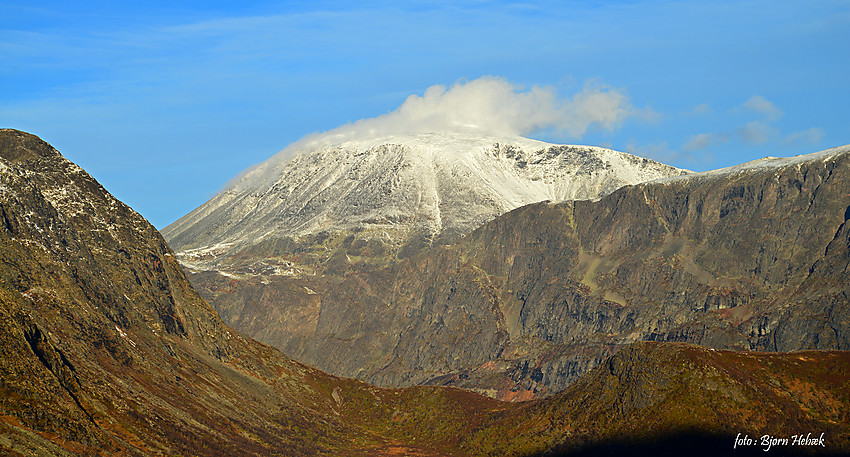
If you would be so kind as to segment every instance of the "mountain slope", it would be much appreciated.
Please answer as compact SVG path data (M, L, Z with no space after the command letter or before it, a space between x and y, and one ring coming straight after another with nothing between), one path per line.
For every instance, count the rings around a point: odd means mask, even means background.
M341 144L312 142L296 147L297 156L286 162L278 155L240 176L228 188L200 207L163 230L170 244L178 251L236 250L264 242L326 232L343 232L358 241L406 255L429 245L450 243L497 215L526 204L546 200L584 199L602 196L623 185L680 174L684 171L645 159L601 148L554 145L518 137L486 137L447 132L346 141Z
M108 194L96 181L37 137L5 128L0 131L0 397L0 452L6 455L198 455L471 456L496 455L525 456L555 453L628 451L671 455L669 445L697 435L701 451L728 450L736 433L789 435L809 431L826 434L826 447L813 449L829 455L850 451L850 384L850 360L845 352L809 352L789 354L741 354L667 343L644 343L629 346L566 391L547 400L518 404L503 403L459 389L430 387L383 389L325 374L287 359L275 350L245 338L229 329L190 287L163 240L143 218Z
M282 357L271 349L247 341L224 326L214 310L192 290L163 239L143 218L108 194L90 176L39 139L16 131L4 130L0 132L2 162L0 180L0 248L3 258L0 280L3 355L0 406L5 429L15 429L3 445L40 454L126 452L132 455L171 454L199 455L254 454L277 450L295 455L310 454L351 437L344 428L311 410L324 402L321 393L307 383L314 371ZM292 377L304 386L299 391L276 387ZM302 427L324 438L310 440L292 428ZM298 402L286 400L296 394Z
M532 204L496 218L453 246L438 247L382 269L349 268L343 277L312 276L296 279L248 271L236 278L212 272L195 273L190 278L232 324L323 370L388 386L434 383L475 388L501 399L526 399L555 393L626 344L639 340L684 341L720 348L777 351L805 349L850 349L850 272L850 230L847 224L850 189L850 147L789 159L765 159L729 169L625 187L599 200Z
M362 402L359 406L384 411L390 403L379 399L391 393L364 384L332 377L283 357L278 351L246 339L224 326L214 310L194 292L161 236L143 218L108 194L95 180L37 137L13 130L0 130L0 350L0 449L12 455L115 455L375 455L375 451L395 442L392 434L366 428L354 414L342 416L340 394ZM489 401L464 392L437 390L432 401L461 402ZM415 411L421 395L409 390L397 404Z

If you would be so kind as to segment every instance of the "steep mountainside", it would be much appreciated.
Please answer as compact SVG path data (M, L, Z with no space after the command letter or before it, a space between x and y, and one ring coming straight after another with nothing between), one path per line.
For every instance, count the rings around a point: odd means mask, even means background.
M334 418L327 395L315 383L317 372L290 361L269 348L247 341L223 325L217 314L192 289L163 239L143 218L108 194L94 179L38 138L11 129L0 132L0 329L0 406L1 448L25 455L105 454L154 455L250 455L274 451L303 456L365 434L351 430Z
M481 227L456 245L435 248L383 269L348 266L343 277L323 274L294 278L246 270L227 276L213 272L194 273L190 279L235 327L284 350L288 355L333 373L387 386L429 383L470 387L501 399L529 399L559 391L623 345L642 340L690 342L720 348L777 351L805 349L850 349L850 225L850 148L844 147L790 159L764 159L737 167L621 188L600 200L533 204L511 212ZM293 258L269 256L268 262Z
M459 389L428 387L389 390L330 376L287 359L276 350L246 339L224 326L213 310L192 290L160 235L140 216L108 194L96 181L35 136L4 128L0 136L0 453L13 456L74 455L220 455L447 456L595 454L671 455L690 445L692 455L712 455L729 450L737 433L788 438L805 432L824 437L824 446L810 446L815 453L839 455L850 451L850 358L846 352L804 352L789 354L732 353L670 343L632 344L565 391L546 400L519 404L503 403ZM751 446L750 455L763 455L761 447ZM785 444L782 451L797 451L802 448Z
M378 255L408 255L430 245L450 243L496 216L525 204L547 200L584 199L600 197L624 185L680 174L684 171L645 159L602 148L554 145L518 137L485 137L449 132L404 136L394 136L338 143L308 142L285 153L299 153L289 162L277 156L238 177L226 190L162 231L172 247L196 265L203 255L233 253L258 244L267 246L291 239L310 244L309 234L352 239L348 243L358 243ZM219 261L210 268L226 270Z

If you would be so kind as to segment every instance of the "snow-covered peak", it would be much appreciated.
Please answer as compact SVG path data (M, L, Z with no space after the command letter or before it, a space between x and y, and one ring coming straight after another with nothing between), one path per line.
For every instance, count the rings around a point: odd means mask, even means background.
M336 141L326 135L300 141L278 155L240 175L224 192L162 231L176 249L196 249L223 243L245 246L270 238L297 237L323 231L351 230L363 238L376 239L394 249L416 238L423 245L450 242L500 214L523 205L546 200L589 199L598 198L624 185L685 173L681 170L642 158L598 147L556 145L515 136L483 135L474 131L453 130L449 132L349 137Z
M448 162L463 160L476 152L497 144L510 144L521 149L531 151L541 150L555 145L513 135L482 135L477 129L445 131L401 134L386 134L370 136L333 135L332 132L314 136L308 136L291 145L262 163L245 171L230 183L229 189L245 190L268 185L270 181L279 178L282 169L288 167L293 160L301 160L308 156L333 154L334 151L357 155L384 145L405 145L410 156L417 156L422 160L438 160Z

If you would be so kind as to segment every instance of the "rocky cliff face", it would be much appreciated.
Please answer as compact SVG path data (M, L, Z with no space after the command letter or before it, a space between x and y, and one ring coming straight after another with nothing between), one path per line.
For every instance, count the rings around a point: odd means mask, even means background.
M431 456L492 455L522 456L605 449L669 453L671 443L692 438L696 416L701 449L727 449L736 433L791 435L808 429L826 433L825 453L850 451L847 353L739 354L668 343L646 343L629 346L561 394L542 401L517 404L502 403L461 389L429 387L389 390L330 376L287 359L275 350L243 337L224 326L213 310L192 290L163 240L142 217L106 193L95 180L33 135L0 129L0 403L0 453L7 455L184 455L188 456L311 455L356 456L405 455Z
M526 399L559 391L626 343L644 340L689 342L720 348L780 351L803 349L850 349L850 299L848 209L850 155L846 147L791 159L766 159L730 169L625 187L597 201L531 204L493 220L453 246L439 247L379 270L343 263L345 275L318 275L299 278L247 273L233 278L210 272L193 275L191 279L233 325L285 350L289 355L339 375L354 376L380 385L445 384L475 388L502 399Z

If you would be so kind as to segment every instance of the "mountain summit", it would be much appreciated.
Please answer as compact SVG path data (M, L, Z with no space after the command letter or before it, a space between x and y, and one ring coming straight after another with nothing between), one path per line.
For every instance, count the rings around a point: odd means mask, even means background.
M346 138L336 142L328 135L301 142L236 178L230 186L203 205L162 231L176 250L231 250L277 239L297 238L312 234L344 232L382 252L404 256L431 245L451 243L496 216L523 205L546 200L597 199L622 186L665 177L683 175L686 171L620 152L597 147L556 145L515 136L500 136L455 132L379 136L367 139Z

